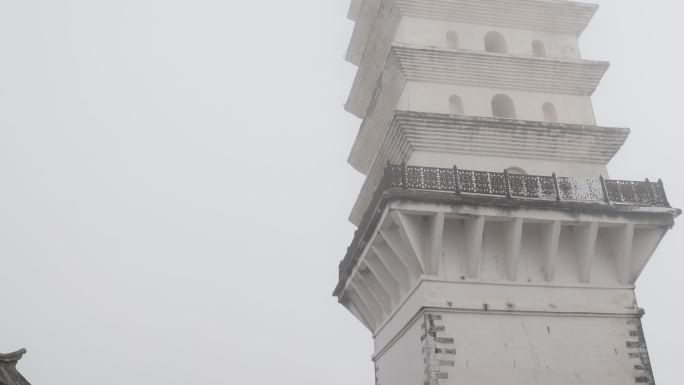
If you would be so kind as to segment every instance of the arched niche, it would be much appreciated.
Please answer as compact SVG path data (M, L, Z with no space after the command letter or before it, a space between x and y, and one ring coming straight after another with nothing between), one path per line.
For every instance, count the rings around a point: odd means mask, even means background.
M449 110L450 114L457 115L463 115L464 113L463 102L461 97L457 95L451 95L449 98Z
M485 51L489 52L500 53L504 53L502 54L508 53L507 46L505 39L502 34L494 31L489 31L485 36Z
M492 113L493 117L514 119L517 117L516 114L515 106L511 98L506 95L498 94L493 97L491 103L492 109Z
M539 40L535 40L532 44L533 51L533 55L537 57L547 57L546 50L544 43Z
M446 35L446 43L448 48L454 49L458 49L460 44L459 43L459 38L457 33L453 31L448 31Z
M543 105L542 109L543 111L544 121L549 122L555 123L558 122L558 117L556 107L551 103L548 102Z
M527 175L527 172L523 169L519 167L510 167L506 169L506 171L508 174L519 175Z

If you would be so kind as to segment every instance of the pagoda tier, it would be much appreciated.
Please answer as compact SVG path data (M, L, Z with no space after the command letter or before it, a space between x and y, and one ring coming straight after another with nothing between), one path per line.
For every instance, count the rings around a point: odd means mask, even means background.
M491 97L501 93L511 95L518 110L518 117L524 120L543 120L542 105L552 101L558 110L558 120L562 122L589 125L595 123L589 96L598 84L608 67L608 62L574 61L503 55L483 52L424 49L412 47L394 47L384 69L382 77L377 85L353 88L350 102L354 105L369 105L368 115L361 126L349 158L350 164L361 172L368 173L373 153L380 150L378 146L385 135L393 110L400 109L427 112L449 112L449 96L460 92L465 115L489 116L491 112Z
M356 24L347 53L347 60L355 64L360 64L368 45L379 46L383 38L396 34L400 17L420 18L515 29L528 29L545 32L579 36L586 27L596 11L598 5L577 3L567 1L519 0L387 0L353 0L348 15Z
M398 100L398 95L382 95L387 92L402 93L403 87L391 87L387 83L409 81L488 88L501 91L514 90L561 95L591 96L610 65L606 62L545 58L520 55L506 55L481 51L459 50L443 48L424 48L417 46L396 43L390 50L387 60L383 62L383 68L362 67L352 88L346 106L349 111L358 115L373 118L372 113L382 106L373 105L385 100ZM383 76L376 81L368 79L376 79L381 72Z
M386 60L371 67L360 67L346 105L347 110L358 116L371 118L374 110L379 107L372 105L385 98L392 101L392 95L381 95L386 92L399 92L404 91L399 87L392 87L386 91L388 82L405 81L427 82L449 85L474 86L499 90L517 90L551 94L591 96L610 65L606 62L565 59L543 58L521 55L510 55L479 51L463 50L396 44L391 47Z
M487 171L501 171L510 167L522 168L529 173L550 175L555 172L562 175L591 176L608 175L605 166L621 147L629 133L628 129L517 120L509 119L401 111L393 111L383 137L375 147L380 149L376 152L371 149L358 153L366 158L360 159L371 163L367 177L350 216L351 223L358 224L380 182L387 162L415 164L440 167L450 167L456 164L466 168L483 169Z

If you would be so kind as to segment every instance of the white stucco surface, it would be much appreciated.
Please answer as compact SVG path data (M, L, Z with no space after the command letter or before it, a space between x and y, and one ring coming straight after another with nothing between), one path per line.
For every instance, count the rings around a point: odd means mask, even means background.
M401 20L395 38L396 42L408 43L426 46L447 47L447 32L452 31L458 35L459 49L476 50L481 51L485 49L484 40L486 34L491 31L497 32L504 36L510 54L527 55L533 55L532 41L538 40L542 42L546 49L547 57L574 59L580 59L580 54L577 37L570 34L556 33L509 28L499 26L470 24L443 20L436 20L405 16Z
M590 97L557 93L556 94L514 90L444 84L413 81L409 81L404 88L397 106L399 110L439 113L450 113L449 106L449 97L456 94L462 98L464 114L476 116L492 116L492 100L495 95L504 94L508 96L513 100L518 119L544 122L543 109L544 103L551 103L555 106L558 113L558 122L565 123L587 125L596 125Z
M634 318L612 317L534 315L516 314L458 313L435 311L430 313L442 317L436 323L445 329L436 335L454 339L452 343L437 343L441 348L454 350L455 354L436 354L436 359L441 363L440 371L449 377L438 380L440 384L478 384L499 385L522 384L555 385L623 385L635 382L635 364L639 366L639 360L629 356L636 351L627 347L626 342L637 340L632 334L637 330ZM421 350L419 330L424 318L417 318L398 344L393 346L376 361L379 371L379 383L402 384L415 383L415 370L406 367L409 363L407 349Z

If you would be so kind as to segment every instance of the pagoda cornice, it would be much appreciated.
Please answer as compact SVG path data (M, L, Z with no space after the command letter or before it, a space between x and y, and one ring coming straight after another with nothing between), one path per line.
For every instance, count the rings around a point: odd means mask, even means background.
M376 155L384 147L393 146L392 141L400 140L405 142L413 149L420 149L459 154L473 154L485 156L510 157L525 159L540 159L607 164L624 143L631 131L627 128L621 128L533 121L486 117L394 110L391 114L391 123L380 141L357 142L350 155L350 163L362 172L367 173Z
M489 52L432 47L426 48L403 44L393 44L383 69L379 67L381 63L370 64L359 69L345 108L362 119L366 116L373 99L374 93L385 91L381 89L376 91L378 81L372 76L400 76L406 81L411 81L484 87L505 90L520 90L524 91L587 96L593 93L609 67L609 63L604 61L573 60L535 57L531 56L493 53ZM400 71L392 75L391 71Z
M396 110L393 114L388 130L384 134L384 139L373 146L367 142L364 150L361 145L354 147L357 152L352 154L353 159L364 166L368 176L363 186L350 216L352 223L358 224L367 208L381 178L386 161L398 162L408 158L415 151L425 151L463 155L473 155L505 158L530 159L597 164L606 165L622 146L630 132L627 128L602 127L497 118L414 112Z
M551 176L519 175L457 169L387 165L383 180L339 267L339 280L334 292L345 306L351 307L374 333L402 306L403 300L423 280L437 278L441 281L449 281L440 272L439 260L442 254L446 219L458 219L463 225L463 237L458 239L466 268L454 282L461 284L506 284L512 289L529 285L576 289L588 288L613 290L632 289L653 251L682 210L670 207L662 182L606 180L602 178L574 178ZM561 227L572 228L579 266L585 268L572 269L573 279L557 282L555 269L567 269L556 264L558 249L550 249L544 263L543 277L534 282L520 278L518 261L523 226L535 225L547 244L558 244ZM504 246L507 262L504 266L505 275L495 280L482 276L481 268L484 222L497 222L511 231ZM614 253L612 260L616 275L593 271L592 263L582 264L582 258L593 259L595 252ZM645 247L632 248L632 239L636 239ZM606 238L596 237L600 227ZM597 243L603 243L605 248L598 248ZM583 231L592 236L582 237Z
M347 53L347 60L358 65L369 42L373 41L372 35L392 25L392 19L387 17L389 9L396 8L399 16L407 16L466 23L488 25L495 27L530 29L546 32L565 33L579 36L584 30L597 10L598 5L564 1L506 0L371 0L361 1L355 0L350 6L349 17L357 22Z
M670 207L662 182L612 180L600 178L582 178L528 175L515 175L502 173L444 168L424 167L388 164L383 169L382 181L377 187L371 204L366 211L345 257L340 265L340 281L334 294L339 294L371 238L376 234L380 222L388 218L385 212L391 202L410 202L410 205L423 204L461 207L457 210L443 208L442 210L471 217L476 212L493 217L506 216L503 210L529 210L521 216L534 220L540 211L552 210L561 213L571 213L563 220L571 222L582 221L577 213L598 217L605 223L622 223L625 217L641 226L661 225L667 227L674 225L674 219L683 213L680 209ZM476 207L490 207L487 213ZM547 217L542 220L558 220ZM425 212L436 212L433 208ZM407 207L401 204L393 207Z

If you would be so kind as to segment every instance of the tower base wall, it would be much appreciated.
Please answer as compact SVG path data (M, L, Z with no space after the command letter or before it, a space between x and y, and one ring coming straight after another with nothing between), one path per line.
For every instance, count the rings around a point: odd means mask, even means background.
M375 356L377 384L384 385L454 385L458 384L485 385L516 385L523 384L556 385L605 385L654 384L652 372L639 316L615 315L549 314L493 311L461 311L450 309L427 308L419 312L388 347Z

